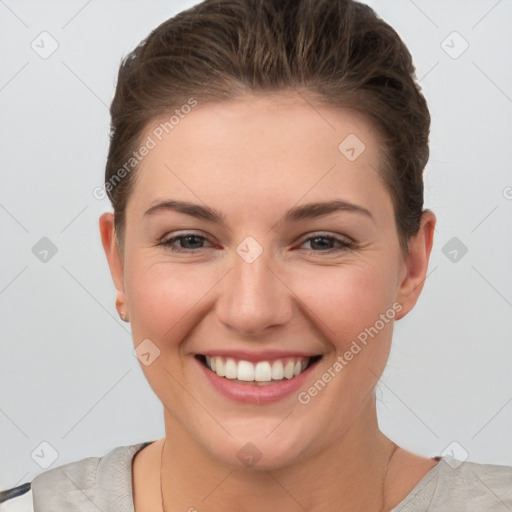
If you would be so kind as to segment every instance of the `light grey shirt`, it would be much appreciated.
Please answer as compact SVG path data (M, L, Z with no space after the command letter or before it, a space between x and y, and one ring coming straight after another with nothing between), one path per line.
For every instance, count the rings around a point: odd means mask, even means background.
M19 496L9 499L0 505L0 512L99 512L134 512L132 484L132 461L135 454L153 441L127 446L121 446L115 448L102 457L90 457L48 470L36 476L32 481L30 490ZM389 512L480 512L484 511L501 512L512 512L512 467L461 461L446 455L421 479L404 500Z

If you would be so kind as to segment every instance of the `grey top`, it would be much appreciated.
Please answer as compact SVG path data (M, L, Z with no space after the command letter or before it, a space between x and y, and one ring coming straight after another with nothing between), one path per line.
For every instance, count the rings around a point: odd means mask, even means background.
M36 476L31 483L31 488L28 492L23 487L22 494L8 499L0 504L0 512L99 512L134 512L132 485L132 461L135 454L153 441L127 446L121 446L115 448L102 457L90 457L48 470ZM484 511L503 512L512 512L512 467L461 461L450 456L438 457L439 462L423 477L404 500L389 512L480 512ZM9 496L17 493L9 490Z

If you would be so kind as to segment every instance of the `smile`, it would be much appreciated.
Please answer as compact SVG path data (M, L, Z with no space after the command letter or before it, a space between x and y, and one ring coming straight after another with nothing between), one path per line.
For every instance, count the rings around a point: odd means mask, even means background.
M306 357L287 357L269 360L263 360L256 362L251 362L246 360L220 356L196 355L202 364L218 376L226 379L248 383L265 383L278 382L286 379L290 380L296 377L302 373L312 364L318 360L322 356Z

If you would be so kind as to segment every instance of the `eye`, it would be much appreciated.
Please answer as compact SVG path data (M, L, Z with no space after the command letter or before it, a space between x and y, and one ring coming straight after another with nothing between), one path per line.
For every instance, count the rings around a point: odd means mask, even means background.
M302 245L310 243L311 248L306 250L316 253L322 252L327 253L346 251L354 248L355 244L347 240L332 236L318 234L303 241ZM197 252L198 249L204 249L203 243L210 241L207 237L193 233L185 233L172 237L160 243L165 248L174 252ZM334 247L337 243L338 247Z
M354 248L354 244L350 241L336 237L325 235L319 234L312 237L307 238L302 244L310 243L311 247L310 251L318 253L319 252L332 252L345 251ZM333 244L338 244L338 247L332 247ZM315 247L321 250L314 250Z
M205 237L194 233L183 233L185 234L178 235L164 241L159 244L172 251L177 252L194 252L194 249L202 249L201 244L209 240ZM179 242L180 246L175 245L176 242Z

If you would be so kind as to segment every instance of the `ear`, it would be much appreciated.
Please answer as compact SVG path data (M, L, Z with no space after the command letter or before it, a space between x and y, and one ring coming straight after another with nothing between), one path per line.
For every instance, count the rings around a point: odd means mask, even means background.
M127 317L127 303L124 282L124 273L123 262L116 242L114 220L114 215L110 212L104 212L99 219L99 226L102 243L108 263L113 281L117 292L116 299L116 308L121 316Z
M434 232L436 223L436 218L433 212L429 210L424 210L422 215L418 232L409 241L409 251L404 257L405 275L400 285L397 300L402 306L402 308L395 318L399 319L405 316L412 310L418 299L421 293L427 274L429 260L433 243Z

